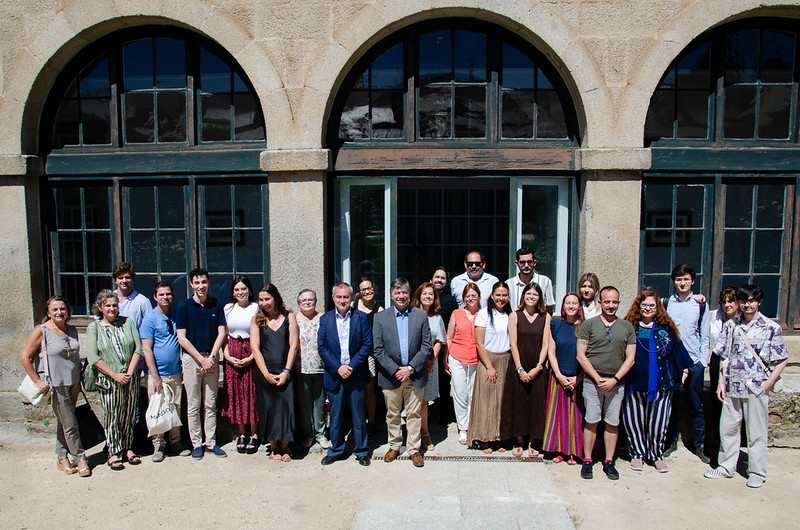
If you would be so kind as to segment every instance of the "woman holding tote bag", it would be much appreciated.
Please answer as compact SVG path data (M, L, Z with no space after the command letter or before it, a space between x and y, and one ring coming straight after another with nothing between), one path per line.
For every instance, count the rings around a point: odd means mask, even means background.
M36 327L30 335L21 355L20 360L28 375L41 392L51 391L51 403L56 419L57 440L56 444L57 468L69 474L77 473L82 477L90 477L91 473L80 438L75 410L81 387L81 361L79 352L80 348L77 329L67 323L72 313L71 305L65 297L53 296L45 302L46 316L41 325ZM38 354L40 366L47 367L47 382L41 378L34 367L32 360Z

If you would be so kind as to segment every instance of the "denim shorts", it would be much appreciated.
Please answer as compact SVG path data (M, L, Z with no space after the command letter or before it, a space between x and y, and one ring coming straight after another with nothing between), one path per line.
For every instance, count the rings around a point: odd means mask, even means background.
M583 390L583 394L585 409L585 413L584 418L587 423L597 423L602 419L607 425L616 426L620 423L620 412L624 394L624 384L618 383L609 394L599 388L596 383L587 377L584 379Z

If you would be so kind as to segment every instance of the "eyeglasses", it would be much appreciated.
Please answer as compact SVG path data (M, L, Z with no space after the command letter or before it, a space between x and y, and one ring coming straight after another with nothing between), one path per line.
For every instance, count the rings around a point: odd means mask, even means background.
M316 301L316 299L306 298L308 299L303 299L299 300L299 303L315 303Z
M368 287L366 288L359 289L359 292L366 293L375 291L373 287Z
M740 300L738 301L740 305L756 304L758 301L752 298L751 299L745 300Z
M482 262L476 261L469 261L465 263L467 263L467 266L472 267L480 267L482 264Z
M167 319L166 321L169 335L173 335L174 333L173 323L172 323L171 319Z
M520 265L533 265L534 261L535 260L519 260L516 262Z
M641 309L654 309L657 307L656 304L647 304L643 303L639 305Z

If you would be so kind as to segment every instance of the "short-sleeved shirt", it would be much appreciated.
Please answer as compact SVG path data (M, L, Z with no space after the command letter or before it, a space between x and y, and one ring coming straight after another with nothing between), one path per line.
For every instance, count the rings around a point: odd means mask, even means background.
M578 332L578 340L586 340L588 344L586 355L589 361L600 376L607 377L613 377L625 361L627 345L635 344L636 339L634 328L629 322L617 317L607 333L605 323L600 315L586 320L581 326Z
M252 301L247 307L243 307L236 303L230 303L224 306L225 320L228 330L228 335L237 338L250 338L250 327L252 319L258 311L258 304Z
M541 288L546 306L555 306L555 300L553 290L552 281L547 276L540 274L534 270L530 282L527 284L521 281L518 274L509 279L505 282L508 287L509 293L509 302L513 310L518 309L520 302L522 292L528 284L537 283Z
M453 278L451 282L451 291L457 302L459 307L464 307L465 304L462 298L463 290L468 283L476 283L480 291L481 308L487 307L488 300L491 294L492 287L499 281L498 278L484 271L481 277L477 282L473 282L469 277L467 271Z
M477 314L475 320L475 327L481 327L486 328L484 340L484 346L487 351L495 353L500 353L510 351L510 341L508 331L508 327L509 315L492 309L492 321L489 321L488 308L482 308Z
M140 327L140 339L149 339L153 341L152 349L154 356L158 374L162 376L181 373L180 348L177 338L177 325L175 319L176 311L171 311L169 318L158 310L154 310L146 315ZM150 373L145 362L144 373Z
M143 295L134 289L130 295L119 301L119 315L131 318L137 326L137 330L140 330L144 318L153 308L149 300Z
M193 297L180 303L176 311L177 328L186 330L186 336L198 352L207 353L211 351L218 335L218 327L226 325L223 304L215 298L208 296L203 304L198 304Z

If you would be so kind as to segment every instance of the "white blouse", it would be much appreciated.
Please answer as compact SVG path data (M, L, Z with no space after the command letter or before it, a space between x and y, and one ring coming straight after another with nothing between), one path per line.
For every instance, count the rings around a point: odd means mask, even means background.
M250 326L252 318L256 313L258 309L258 304L252 301L248 307L242 307L237 303L230 303L225 306L224 310L229 336L237 338L250 338Z
M481 327L486 328L484 343L485 349L490 352L497 353L508 352L510 349L510 343L508 330L509 315L492 309L492 320L490 323L488 312L488 308L482 308L477 314L475 320L475 327Z

